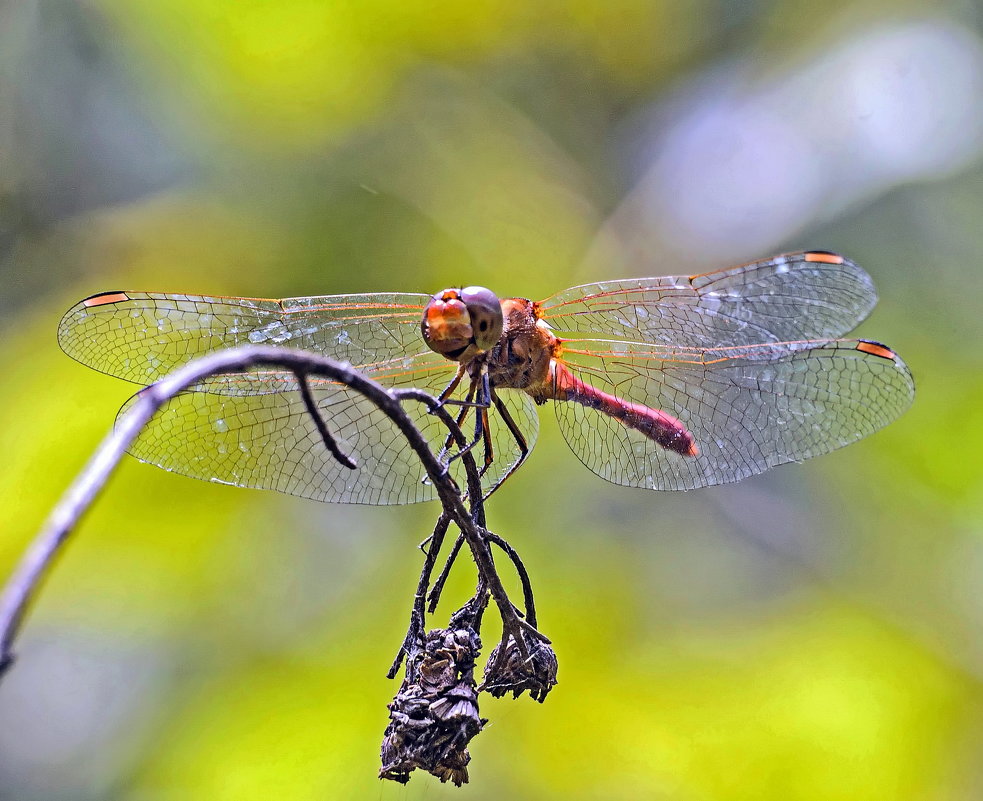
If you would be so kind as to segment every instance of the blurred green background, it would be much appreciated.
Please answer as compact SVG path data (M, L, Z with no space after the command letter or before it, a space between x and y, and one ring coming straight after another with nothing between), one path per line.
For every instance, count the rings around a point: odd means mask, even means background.
M192 481L127 460L57 566L23 634L19 662L0 688L0 798L21 801L313 799L784 799L975 799L983 794L983 351L980 347L983 234L983 9L970 0L600 2L243 0L10 0L0 5L0 572L6 576L131 389L68 360L54 342L58 318L78 298L123 288L274 297L359 291L435 291L447 285L484 284L501 294L536 298L583 281L712 269L790 249L827 248L850 254L872 274L883 299L860 333L890 343L912 366L919 393L912 411L880 434L830 456L731 486L683 494L657 494L609 486L582 467L563 443L547 407L534 458L492 500L489 519L523 554L536 584L541 621L560 655L560 685L541 708L527 699L482 701L492 724L473 743L472 784L458 791L418 773L406 788L375 779L392 684L383 677L402 634L434 505L388 508L336 506ZM473 573L463 562L448 590L439 620L471 592Z

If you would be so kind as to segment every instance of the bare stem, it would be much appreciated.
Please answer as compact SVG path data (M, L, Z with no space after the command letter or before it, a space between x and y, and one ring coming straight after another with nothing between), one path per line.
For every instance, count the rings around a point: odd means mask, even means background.
M485 520L482 492L478 475L471 467L474 458L470 452L465 452L462 458L465 464L468 478L468 496L472 503L472 515L468 515L464 510L461 495L454 496L441 491L441 486L436 485L445 509L459 528L468 544L478 568L479 576L486 584L499 609L505 631L515 635L519 646L524 648L517 632L524 630L546 642L550 641L532 626L518 617L498 574L487 543L483 537ZM433 414L438 416L451 431L455 431L456 423L444 406L431 396L421 390L406 389L394 391L393 395L396 400L411 399L425 403ZM427 461L421 456L428 475L432 475ZM427 455L434 462L438 461L428 448ZM415 431L418 437L423 438L419 431ZM463 436L457 443L463 444Z
M313 353L266 346L247 346L218 352L197 359L140 392L134 405L122 416L59 501L23 557L0 596L0 677L13 661L13 647L29 603L68 536L100 492L121 458L156 412L173 397L212 375L245 371L258 367L275 367L291 370L297 376L300 392L328 450L339 462L354 469L354 461L341 451L316 407L306 380L308 376L322 377L342 384L363 395L392 420L419 459L444 508L422 572L408 638L416 625L422 628L426 589L446 528L453 521L471 551L479 572L478 595L489 591L502 616L505 638L524 630L548 642L530 623L520 619L502 584L485 538L485 518L479 474L470 451L461 455L467 478L467 494L463 495L444 464L433 452L402 406L406 400L421 402L444 423L459 448L467 441L453 417L437 399L418 389L389 390L346 364ZM464 496L470 500L470 510L464 507ZM507 550L514 563L518 559ZM527 617L531 608L527 597Z
M434 455L424 437L401 406L407 400L421 402L444 423L459 448L467 442L456 421L438 400L422 391L410 389L389 391L346 364L312 353L262 346L248 346L209 354L194 361L139 393L136 403L119 420L53 510L22 559L0 597L0 677L13 661L13 646L30 601L70 533L101 491L116 465L150 419L170 399L212 375L272 366L294 371L302 398L327 448L340 463L355 470L355 462L340 450L315 404L306 378L311 375L328 378L362 394L393 421L421 462L442 503L443 512L437 522L418 585L409 630L391 673L397 671L400 660L423 630L427 586L449 522L454 522L462 532L431 596L434 605L462 541L467 542L479 571L477 597L489 592L498 606L503 622L503 640L512 635L523 650L522 629L548 642L534 627L535 614L528 577L514 550L495 534L489 538L507 553L519 572L525 594L527 622L520 619L501 582L488 546L480 478L470 450L460 454L465 469L470 510L465 509L462 494L442 461Z
M427 442L402 407L401 398L346 364L313 353L266 346L247 346L209 354L191 362L140 393L137 400L98 447L89 461L59 501L18 565L0 597L0 676L13 661L13 646L29 603L42 579L71 532L105 485L113 470L145 425L168 400L211 375L246 371L254 367L270 366L288 369L299 375L324 377L343 384L364 396L391 419L421 462L428 477L436 489L446 514L467 533L469 543L476 543L475 551L480 554L480 532L462 502L461 492L448 472L432 452ZM424 402L443 419L449 417L433 398L421 391L399 393ZM496 576L489 576L494 595L501 609L507 598ZM468 483L472 498L481 497L476 471ZM476 556L480 571L489 572L488 561Z
M352 470L357 468L356 462L346 454L341 451L335 439L330 432L313 398L306 373L302 371L297 371L296 375L299 385L299 390L309 416L312 418L326 448L336 460L344 466Z
M457 538L436 581L435 581L428 597L428 610L432 615L435 611L450 571L464 543L464 537L462 533Z
M422 643L425 626L425 601L431 575L445 535L450 523L450 517L444 512L440 516L430 537L429 544L425 551L425 558L413 604L409 627L405 638L387 674L387 678L392 679L397 675L404 657L415 648L422 647Z
M537 626L537 618L535 606L535 602L530 579L524 564L516 551L505 539L494 533L486 530L485 535L488 540L495 544L505 552L512 562L520 579L523 591L525 612L525 616L528 623L533 626Z

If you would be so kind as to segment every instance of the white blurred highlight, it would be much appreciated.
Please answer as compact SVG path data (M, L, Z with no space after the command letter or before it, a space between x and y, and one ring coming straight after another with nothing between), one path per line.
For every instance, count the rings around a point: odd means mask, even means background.
M642 178L611 219L602 239L619 241L630 270L640 257L650 268L654 260L716 263L764 254L803 229L904 182L932 179L958 171L980 156L983 145L983 43L976 34L947 20L922 20L864 31L797 69L756 81L750 64L729 65L681 87L674 97L654 109L644 144L645 158L637 168Z

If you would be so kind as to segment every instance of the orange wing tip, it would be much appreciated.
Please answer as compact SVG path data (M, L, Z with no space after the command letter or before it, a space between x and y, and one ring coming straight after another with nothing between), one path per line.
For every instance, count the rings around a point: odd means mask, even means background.
M856 350L893 361L896 357L896 353L888 347L876 342L862 340L857 342L856 346Z
M102 293L88 298L82 301L83 306L88 307L92 307L112 304L129 300L126 292L114 292Z
M806 262L815 262L831 264L843 264L845 260L843 256L829 251L812 251L804 254L804 258Z

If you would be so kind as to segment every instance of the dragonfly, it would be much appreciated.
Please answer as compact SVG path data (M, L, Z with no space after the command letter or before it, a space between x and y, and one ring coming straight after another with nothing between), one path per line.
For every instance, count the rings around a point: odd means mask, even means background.
M685 490L738 481L788 462L799 462L855 442L897 419L913 403L914 383L906 364L891 348L873 340L843 338L873 309L877 298L870 276L849 259L824 250L781 255L710 273L604 281L570 288L541 301L499 297L484 287L448 289L436 294L377 293L265 299L122 291L99 293L74 305L59 323L58 340L65 353L89 367L146 387L197 356L250 343L305 349L351 364L388 388L420 388L455 406L461 425L473 423L483 492L490 494L528 458L538 437L539 407L552 404L564 439L582 463L601 478L619 485L660 490ZM437 494L391 421L363 397L337 382L309 378L311 393L340 448L356 465L343 465L329 453L302 400L294 373L267 369L212 375L171 400L140 434L129 451L140 460L183 475L245 487L269 489L320 501L372 504L403 504L433 499ZM406 410L458 480L464 482L459 448L449 440L446 427L420 403Z

